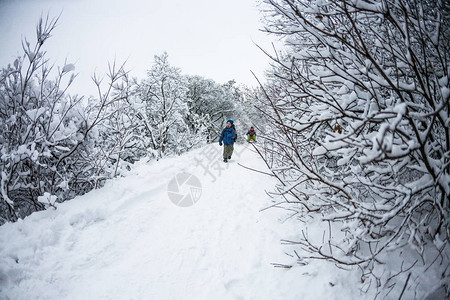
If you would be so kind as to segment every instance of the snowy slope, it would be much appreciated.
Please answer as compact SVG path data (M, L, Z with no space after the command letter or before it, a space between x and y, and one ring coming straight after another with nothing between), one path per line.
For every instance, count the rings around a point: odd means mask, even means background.
M357 287L357 273L346 273L320 261L289 269L275 268L271 263L291 263L295 260L283 252L292 252L292 248L281 245L280 239L294 238L301 224L291 219L285 220L286 212L274 209L259 211L272 203L265 191L275 183L271 177L240 167L239 163L264 171L264 164L248 145L237 145L233 159L228 165L220 161L220 148L216 145L209 145L181 156L168 158L157 162L139 162L126 177L109 181L103 188L59 205L58 209L36 213L18 222L0 227L0 299L302 299L359 299L369 297L360 293ZM180 207L169 201L168 184L174 176L184 172L192 174L201 182L201 196L193 206ZM187 189L181 188L180 193L189 193Z

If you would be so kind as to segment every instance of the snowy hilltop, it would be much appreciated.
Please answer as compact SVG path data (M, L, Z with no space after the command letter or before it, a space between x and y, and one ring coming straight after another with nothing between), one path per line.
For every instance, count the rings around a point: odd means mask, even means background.
M35 213L24 219L0 227L0 298L5 299L244 299L358 299L369 296L359 291L357 273L349 273L319 261L292 268L278 267L295 260L284 252L293 249L280 244L281 239L294 236L299 224L276 209L261 210L273 204L264 190L274 184L274 179L266 175L243 168L239 164L262 171L268 171L250 145L237 145L234 156L228 165L220 160L220 148L216 145L209 145L183 155L150 162L141 161L124 177L111 180L102 188L57 205L57 209L50 209ZM191 174L200 181L200 193L193 193L193 205L185 207L176 205L170 195L178 192L169 184L179 174ZM191 186L180 184L179 194L189 195Z

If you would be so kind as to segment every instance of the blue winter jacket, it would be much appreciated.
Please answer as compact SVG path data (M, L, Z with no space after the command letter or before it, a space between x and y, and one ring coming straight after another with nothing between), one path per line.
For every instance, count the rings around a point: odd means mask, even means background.
M224 145L233 145L234 143L234 139L236 135L235 130L231 127L229 128L225 127L222 132L219 140L219 144L221 144L223 140Z

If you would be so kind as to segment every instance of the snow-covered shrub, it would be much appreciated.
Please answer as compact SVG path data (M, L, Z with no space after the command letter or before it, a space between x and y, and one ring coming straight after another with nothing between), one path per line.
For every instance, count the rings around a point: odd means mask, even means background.
M383 294L400 295L407 293L421 297L427 292L419 289L423 275L436 278L436 285L442 285L448 290L450 225L449 220L450 176L449 79L450 39L449 8L445 1L396 0L360 1L347 0L331 1L265 0L267 11L267 31L283 37L286 45L286 54L273 55L274 65L271 78L258 98L267 108L264 112L271 125L262 154L280 182L276 194L284 196L290 209L298 210L299 215L314 215L326 221L327 234L319 239L304 233L296 242L303 247L303 255L329 260L341 266L360 266L362 273L363 288L378 288ZM389 256L401 251L407 254L401 264L385 268L379 267L389 261Z
M118 69L111 68L106 92L101 92L99 80L95 80L99 88L99 99L91 98L84 102L84 97L68 95L67 90L75 78L74 65L69 64L57 69L50 65L43 50L43 46L50 36L58 20L46 18L39 21L37 28L37 41L33 48L26 39L23 44L24 55L16 59L13 63L0 71L0 127L2 131L0 138L0 225L6 221L15 221L36 211L55 206L56 202L65 201L99 186L103 179L117 175L120 160L134 161L139 153L135 152L136 140L132 132L136 128L134 106L129 103L132 85L122 67Z
M87 124L80 116L80 103L83 98L77 96L73 97L67 96L65 92L75 78L73 65L67 64L62 68L54 70L45 57L42 47L49 37L56 24L57 20L41 19L37 27L37 41L33 48L26 39L23 44L24 55L16 59L13 64L8 66L0 71L0 124L2 130L0 143L1 187L0 203L1 207L1 224L5 221L14 221L37 210L44 209L44 204L38 201L38 196L43 196L45 191L53 196L59 193L64 197L71 193L71 188L74 178L68 177L63 170L71 167L68 159L75 151L83 140L87 138ZM54 79L49 79L52 72L57 74Z

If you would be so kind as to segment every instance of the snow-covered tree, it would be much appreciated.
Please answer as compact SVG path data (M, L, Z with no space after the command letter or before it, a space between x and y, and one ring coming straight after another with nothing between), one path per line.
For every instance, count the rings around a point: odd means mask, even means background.
M240 116L242 127L242 137L246 138L245 134L252 126L256 128L258 136L261 132L265 132L265 128L268 124L265 114L261 112L261 104L258 100L261 91L260 88L250 88L242 84L240 87L241 92L241 96L237 102L238 109L240 110Z
M50 65L44 51L43 47L56 25L58 19L50 20L48 17L39 21L37 28L37 40L33 48L26 39L23 43L24 55L0 71L0 127L2 131L0 138L0 168L1 172L0 185L0 222L13 221L50 206L55 207L55 202L61 202L88 191L98 186L102 178L111 177L105 173L104 164L96 164L96 161L110 161L111 153L105 153L104 145L114 149L115 160L119 161L131 139L129 135L130 121L121 119L119 125L122 137L117 139L119 146L113 145L106 139L99 144L99 123L110 131L105 136L113 138L116 132L106 124L113 124L118 113L125 114L122 103L128 99L129 84L123 79L127 77L122 68L110 70L107 92L101 93L99 87L99 99L91 98L85 102L83 97L68 95L67 90L75 78L73 64L65 64L61 69ZM117 174L117 168L112 174ZM95 81L100 85L100 80Z
M143 80L139 86L138 93L145 106L145 119L148 137L150 146L158 159L168 152L174 151L179 145L176 141L176 137L185 133L189 129L185 121L185 117L188 111L186 100L187 88L179 69L170 65L168 59L167 52L159 56L155 56L155 62L151 68L147 73L147 78Z
M302 246L304 256L329 260L341 266L360 266L364 288L379 288L401 297L405 291L413 295L425 295L420 289L420 280L426 270L439 278L448 292L449 267L450 155L449 106L450 10L447 1L406 0L357 0L321 1L293 0L263 0L267 5L267 31L284 38L287 53L271 55L274 65L272 75L259 98L268 108L262 110L271 123L272 132L265 136L266 143L262 153L273 173L280 181L277 192L300 215L315 215L327 222L327 234L318 238L303 232L301 240L292 242ZM409 253L403 263L384 269L378 268L388 257L401 252ZM408 250L415 249L417 260Z
M72 72L75 66L68 64L56 70L49 65L42 48L56 25L58 19L50 20L47 16L45 20L41 18L37 26L37 40L33 48L26 38L23 43L23 56L16 59L13 64L1 69L0 80L0 122L2 131L0 144L1 148L1 194L0 199L2 224L5 221L14 221L35 211L43 209L52 203L41 203L38 197L43 196L44 192L53 193L56 188L67 189L67 181L56 170L64 167L66 158L73 153L73 149L84 137L86 130L86 123L77 115L82 97L68 97L65 92L75 78ZM49 79L52 72L57 74L54 79Z
M234 119L234 124L236 128L237 140L242 140L244 136L244 131L245 131L249 121L245 113L243 106L245 97L240 87L235 80L230 80L222 85L224 92L224 96L230 104L228 113L224 114L222 124L222 129L227 119Z
M218 137L224 124L224 119L233 117L235 110L235 106L230 89L225 87L225 85L221 85L212 80L197 76L187 76L187 83L188 91L187 98L189 110L187 121L195 132L200 128L206 131L208 141L217 140Z
M139 117L139 111L142 107L136 96L136 89L137 85L134 79L131 79L123 64L118 66L115 62L110 64L106 82L95 75L93 79L97 87L98 93L98 97L101 101L110 103L105 108L105 114L109 117L102 119L98 126L97 133L99 137L96 141L95 146L91 154L93 165L96 165L96 187L106 179L118 176L123 166L127 168L129 164L134 162L145 156L147 153L141 133L143 125Z

